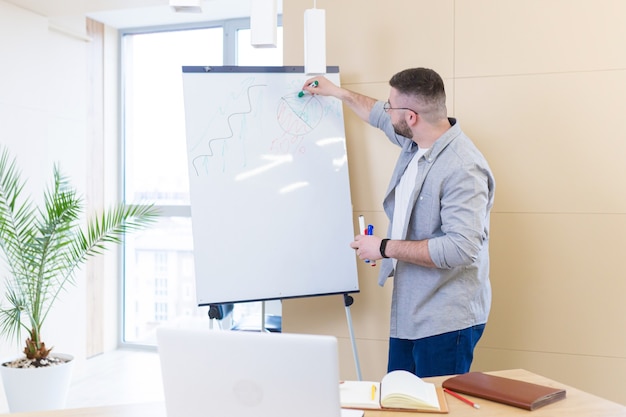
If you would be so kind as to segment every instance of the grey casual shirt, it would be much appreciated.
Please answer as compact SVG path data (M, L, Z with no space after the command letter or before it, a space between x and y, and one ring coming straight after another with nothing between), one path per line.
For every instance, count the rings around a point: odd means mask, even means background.
M411 196L403 232L404 240L428 240L428 248L436 269L398 261L395 270L391 259L382 259L378 284L384 285L389 276L394 275L391 314L390 337L414 340L486 323L491 305L491 288L489 278L489 218L494 199L495 182L487 161L473 143L462 131L456 120L451 118L452 127L437 140L418 162L418 171L415 188ZM395 209L407 210L407 207L395 207L395 189L418 147L411 139L395 134L389 115L383 111L383 102L377 102L370 113L369 124L382 130L391 142L402 148L383 202L384 209L391 223Z

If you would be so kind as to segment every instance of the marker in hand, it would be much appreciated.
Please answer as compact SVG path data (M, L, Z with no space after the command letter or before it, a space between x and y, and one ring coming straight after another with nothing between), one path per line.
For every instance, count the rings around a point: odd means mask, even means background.
M373 235L374 231L374 226L370 224L369 226L368 224L367 233L365 234L369 235ZM371 266L376 266L376 262L377 261L373 260L369 262L371 262Z
M313 88L318 86L319 84L317 80L309 84L309 87L313 87ZM303 97L305 93L305 91L303 90L298 93L298 97Z
M361 215L359 217L359 225L360 233L364 235L372 235L374 226L372 225L368 225L367 229L365 226L365 222L364 217L365 216ZM364 259L365 263L371 263L372 266L376 266L376 265L375 261L371 261L368 259Z

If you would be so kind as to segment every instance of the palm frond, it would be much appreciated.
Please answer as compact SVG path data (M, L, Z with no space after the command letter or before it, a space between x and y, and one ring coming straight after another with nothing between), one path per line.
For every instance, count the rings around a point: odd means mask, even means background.
M127 205L121 204L92 218L87 225L87 232L77 228L73 230L74 236L68 240L67 250L57 255L64 256L62 273L56 275L56 291L50 293L52 301L56 299L68 283L74 283L74 274L77 268L86 262L88 258L101 254L108 248L108 244L121 244L123 236L129 232L143 229L157 221L158 212L153 205ZM47 315L48 311L44 311L43 319Z
M28 253L35 231L36 210L28 197L21 203L17 202L23 190L26 183L20 179L21 174L16 165L15 159L10 159L8 152L5 148L0 155L0 237L0 248L6 256L6 261L12 275L20 277L29 270L31 265L29 257L23 255Z
M27 304L22 297L20 291L15 291L12 287L7 287L6 292L6 298L10 307L5 309L5 308L0 309L0 333L5 334L10 338L17 338L20 336L22 328L22 313L27 309Z
M39 348L42 326L55 302L68 285L75 284L75 272L90 257L103 253L110 244L120 244L126 233L145 228L157 220L158 212L152 205L128 205L120 204L87 221L86 230L81 229L81 216L83 212L83 199L75 190L56 164L53 170L53 180L45 190L43 208L34 207L29 197L19 202L25 184L21 179L15 160L10 158L7 150L3 148L0 157L0 250L10 274L6 286L5 301L0 308L0 333L12 337L20 337L20 330L25 329L29 332L34 347Z

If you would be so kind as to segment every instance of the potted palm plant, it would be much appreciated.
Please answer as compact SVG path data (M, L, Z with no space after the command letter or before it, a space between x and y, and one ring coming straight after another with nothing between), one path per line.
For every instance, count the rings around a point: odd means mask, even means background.
M0 258L7 273L4 290L4 299L0 301L0 335L21 342L23 333L27 335L22 355L17 359L0 364L5 391L11 412L64 407L66 393L57 394L50 404L37 404L36 400L56 386L69 387L69 377L63 377L64 381L55 383L43 382L42 370L48 369L50 373L58 373L61 368L71 362L72 356L51 353L52 349L42 338L46 321L53 307L68 286L75 284L77 270L91 257L102 253L112 244L119 244L126 233L145 228L156 220L158 213L152 205L130 205L120 204L88 219L83 223L83 199L60 171L59 166L54 164L52 183L45 189L42 207L36 206L29 197L23 197L25 183L17 166L15 158L11 157L7 149L0 146ZM26 382L26 387L18 386L24 382L12 382L5 379L14 376L19 379L30 378L29 373L34 373L35 380ZM27 400L27 404L21 404L19 399L13 399L14 394Z

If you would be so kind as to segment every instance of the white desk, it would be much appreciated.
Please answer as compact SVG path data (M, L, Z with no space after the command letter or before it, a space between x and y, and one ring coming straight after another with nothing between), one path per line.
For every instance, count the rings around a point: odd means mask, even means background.
M488 373L501 376L549 386L561 387L567 389L567 398L531 412L521 409L467 396L480 405L481 409L476 409L450 396L446 397L450 411L449 416L456 417L507 417L511 416L542 417L626 417L626 407L524 370L506 370ZM164 402L156 402L99 407L10 414L15 417L166 417ZM422 414L407 412L373 411L369 410L365 412L365 417L415 417ZM440 385L447 377L426 378L427 381ZM436 417L441 414L429 414Z

